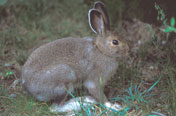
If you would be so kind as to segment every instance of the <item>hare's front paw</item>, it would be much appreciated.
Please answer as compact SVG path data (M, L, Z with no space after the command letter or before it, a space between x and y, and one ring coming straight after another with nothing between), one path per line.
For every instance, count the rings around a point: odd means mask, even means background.
M116 111L120 111L122 109L121 105L117 104L118 103L113 104L109 102L106 102L104 105L107 107L112 109Z

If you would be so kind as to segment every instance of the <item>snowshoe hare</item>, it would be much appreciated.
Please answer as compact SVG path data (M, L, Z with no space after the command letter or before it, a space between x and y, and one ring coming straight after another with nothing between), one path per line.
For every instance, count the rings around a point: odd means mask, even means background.
M68 94L66 90L71 91L78 85L82 84L88 91L93 98L100 102L104 101L105 105L111 107L112 105L107 99L105 95L103 97L99 88L100 84L100 80L102 80L102 86L110 79L110 77L114 75L118 67L118 59L122 58L128 54L129 48L127 44L120 36L113 33L110 29L109 18L103 3L101 2L95 2L94 8L90 9L88 13L88 18L89 24L92 30L97 34L97 38L88 37L80 38L76 38L70 37L56 40L47 44L43 45L34 51L30 56L24 65L22 71L22 81L23 87L39 101L48 101L55 100L58 104L62 102L65 96Z

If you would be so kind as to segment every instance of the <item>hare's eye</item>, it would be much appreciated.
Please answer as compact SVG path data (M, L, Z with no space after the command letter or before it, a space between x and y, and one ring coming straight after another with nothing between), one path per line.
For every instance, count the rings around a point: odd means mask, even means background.
M113 45L118 45L118 40L114 40L112 41Z

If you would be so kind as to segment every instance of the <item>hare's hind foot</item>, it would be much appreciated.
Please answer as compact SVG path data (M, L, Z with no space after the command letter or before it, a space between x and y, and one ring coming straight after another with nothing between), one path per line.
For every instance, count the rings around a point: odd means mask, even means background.
M68 101L63 105L54 104L50 107L50 111L53 112L57 112L61 113L68 112L72 112L77 111L75 112L81 111L81 107L84 106L82 107L86 107L96 103L95 99L91 98L93 97L87 96L83 96L85 97L79 97L73 98Z
M52 112L59 113L68 113L66 114L70 116L75 115L75 112L77 112L81 111L82 107L88 107L92 105L97 103L95 99L90 96L82 96L84 97L79 97L73 98L66 102L64 102L66 103L62 105L54 104L50 107L50 111ZM120 111L122 107L120 105L115 103L116 104L109 103L111 102L106 102L104 105L110 110L112 110L116 112Z
M113 104L109 102L106 102L104 105L111 110L115 111L116 112L120 111L122 109L121 105L117 104L118 103Z

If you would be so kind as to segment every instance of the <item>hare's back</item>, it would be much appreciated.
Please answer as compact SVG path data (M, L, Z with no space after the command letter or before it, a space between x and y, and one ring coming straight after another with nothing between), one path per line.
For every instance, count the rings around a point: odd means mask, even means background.
M91 38L74 38L70 37L68 38L59 39L41 46L32 53L28 59L24 66L25 67L33 68L33 69L37 68L38 70L55 64L62 63L72 63L76 62L84 56L86 52L91 46L92 49L93 39Z

